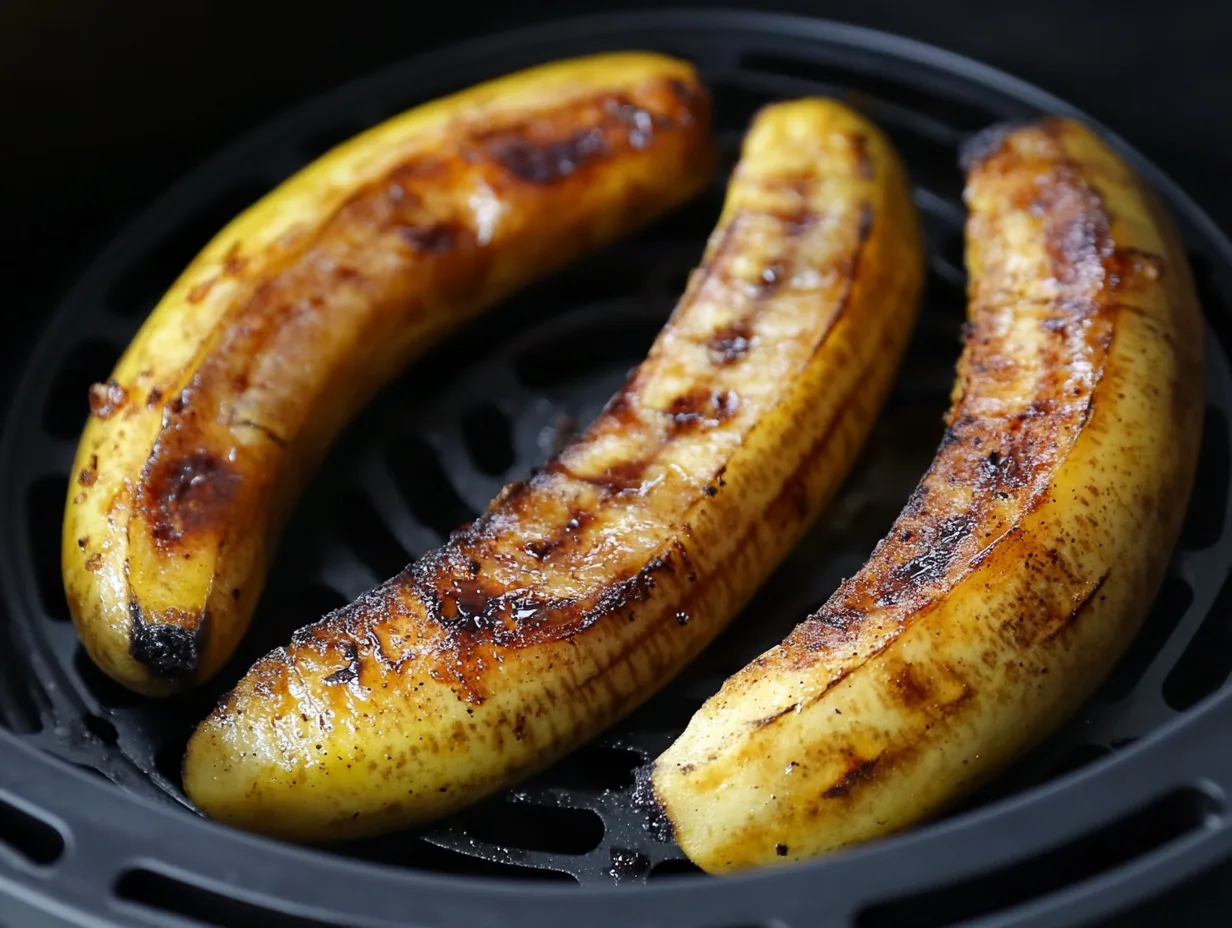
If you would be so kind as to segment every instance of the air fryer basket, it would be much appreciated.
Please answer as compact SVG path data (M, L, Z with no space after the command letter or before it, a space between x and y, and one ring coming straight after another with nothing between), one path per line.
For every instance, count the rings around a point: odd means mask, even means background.
M174 916L227 926L633 924L709 928L767 925L943 926L987 916L1000 925L1065 925L1114 910L1227 856L1232 848L1224 791L1232 788L1232 692L1221 688L1232 668L1227 520L1232 382L1227 339L1232 293L1232 249L1195 205L1137 154L1111 139L1160 192L1183 230L1209 321L1207 406L1201 471L1181 541L1146 628L1103 689L1063 731L946 819L824 860L721 880L697 876L645 799L644 768L726 676L780 637L862 562L926 467L940 435L965 304L958 145L988 123L1048 112L1077 115L1071 107L1000 73L926 46L847 26L768 15L713 11L653 13L584 19L497 36L410 61L309 103L230 148L179 183L111 242L59 307L35 347L4 424L0 476L0 911L82 922L160 923ZM642 355L672 306L720 209L723 183L651 230L528 291L431 352L360 417L325 464L288 532L263 602L244 649L205 691L168 702L143 701L109 682L84 657L68 618L59 579L59 532L65 491L89 382L103 378L153 303L191 256L226 219L313 157L367 125L442 93L543 60L630 46L659 49L693 59L712 88L728 163L753 112L768 101L807 94L837 95L864 110L892 136L910 170L929 239L929 274L923 317L888 408L839 499L728 632L682 675L617 728L525 785L428 830L319 851L268 842L205 822L179 790L179 759L191 727L255 656L286 640L293 624L304 624L390 575L481 509L504 482L525 476L592 416Z

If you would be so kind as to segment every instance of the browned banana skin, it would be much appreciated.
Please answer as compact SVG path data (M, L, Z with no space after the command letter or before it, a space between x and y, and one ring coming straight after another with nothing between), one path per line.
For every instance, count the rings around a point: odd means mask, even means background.
M1061 723L1097 686L1133 638L1160 584L1186 508L1197 456L1202 410L1202 320L1182 246L1150 192L1100 139L1075 121L1051 120L987 134L967 154L969 317L946 433L931 467L866 565L784 641L737 673L697 713L680 739L657 761L653 781L683 850L706 871L721 872L798 860L887 833L936 812L987 779Z
M247 628L286 514L341 426L418 351L519 287L659 216L707 184L713 162L708 97L688 64L658 55L621 53L547 65L428 104L348 142L287 182L221 232L165 297L105 385L96 386L66 511L62 559L69 605L90 656L106 673L135 690L159 696L196 684L216 673Z
M835 102L812 100L770 106L754 122L717 228L683 298L642 365L584 434L531 480L506 488L482 516L391 581L295 635L290 645L261 659L192 737L185 760L185 789L206 814L238 826L286 838L320 841L385 831L434 819L535 772L628 712L662 685L718 633L790 547L844 475L884 398L911 329L923 274L919 229L902 169L884 137L863 119Z

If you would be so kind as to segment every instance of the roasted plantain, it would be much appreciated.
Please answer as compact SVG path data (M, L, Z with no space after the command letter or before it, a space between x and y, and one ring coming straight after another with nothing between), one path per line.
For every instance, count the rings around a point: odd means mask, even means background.
M719 223L679 305L645 360L591 426L532 480L506 488L478 520L388 583L295 635L291 645L263 657L194 734L184 764L184 788L205 814L248 829L300 840L336 839L395 829L441 816L534 772L625 714L667 681L722 628L794 542L845 473L884 399L913 321L922 280L922 250L917 218L899 162L878 130L839 104L814 100L777 105L760 113L747 138Z
M284 517L337 432L371 395L436 338L528 282L660 215L708 183L714 158L706 95L690 65L652 54L609 54L539 67L411 110L343 144L284 183L218 233L164 296L106 383L92 388L91 413L77 454L63 528L63 575L71 613L90 656L109 675L132 689L157 696L196 684L215 673L248 627Z
M737 673L696 714L679 740L658 759L652 782L685 853L713 873L796 860L899 829L934 812L983 781L1051 730L1089 696L1133 638L1159 585L1182 521L1196 463L1202 405L1202 321L1183 251L1169 222L1129 168L1089 130L1073 122L1053 118L1036 125L985 133L968 151L969 323L945 436L931 467L869 562L784 641Z

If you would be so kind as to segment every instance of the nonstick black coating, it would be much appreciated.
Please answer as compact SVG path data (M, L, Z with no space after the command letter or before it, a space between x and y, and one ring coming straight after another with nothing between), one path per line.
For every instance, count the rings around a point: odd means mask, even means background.
M1139 156L1119 146L1159 190L1183 228L1212 328L1202 471L1182 540L1145 631L1107 684L1070 725L948 820L827 860L721 881L698 877L642 800L641 772L728 674L780 638L862 563L926 467L940 435L964 308L960 143L991 122L1072 109L998 73L928 47L834 24L755 14L690 12L581 20L487 39L406 63L306 105L212 160L157 202L103 252L48 325L16 394L0 447L0 723L0 901L20 884L36 909L52 899L128 920L176 913L218 924L606 924L939 926L994 913L1006 924L1060 924L1122 904L1215 858L1229 846L1222 786L1232 784L1232 764L1217 743L1232 731L1232 702L1221 688L1232 666L1232 628L1227 615L1230 373L1226 347L1232 250L1198 210ZM753 111L769 101L808 94L837 95L864 110L890 134L908 165L928 237L929 273L923 317L888 407L847 485L819 523L726 634L679 678L622 724L531 782L431 829L314 853L261 841L204 822L191 811L179 788L179 759L190 729L255 656L286 640L291 631L390 575L482 508L504 482L525 476L595 413L645 351L678 295L722 203L721 184L653 229L527 292L441 346L385 393L346 434L302 502L243 650L205 691L168 702L148 702L108 682L84 657L68 621L59 579L58 546L64 490L89 382L101 378L174 275L227 218L307 161L361 128L423 100L543 60L627 46L658 49L690 57L713 89L724 149L730 162ZM52 757L100 775L86 779Z

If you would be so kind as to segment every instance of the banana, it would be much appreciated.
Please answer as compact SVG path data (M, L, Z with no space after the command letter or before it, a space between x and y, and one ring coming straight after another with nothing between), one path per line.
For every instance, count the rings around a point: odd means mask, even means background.
M63 524L62 573L72 616L89 655L110 677L143 694L164 695L199 683L217 672L249 625L282 524L304 484L342 426L374 393L435 339L532 280L648 222L706 185L714 162L707 96L690 65L658 55L621 53L555 63L496 80L404 113L348 141L298 173L234 220L205 247L155 308L106 383L92 388L90 417L80 441Z
M782 103L761 112L749 132L716 229L681 301L644 362L584 433L527 483L507 486L480 518L389 582L295 635L290 646L262 658L191 737L184 764L184 789L204 813L231 824L284 838L315 841L365 835L426 822L532 774L625 714L667 681L716 635L790 547L844 475L883 401L913 321L922 281L922 250L918 221L900 165L881 134L860 117L832 101Z
M655 764L652 785L684 852L704 869L715 873L798 860L903 828L954 801L1052 730L1092 692L1133 638L1160 582L1181 523L1195 468L1202 406L1202 322L1184 254L1169 221L1128 167L1088 129L1071 121L1049 119L1033 125L989 131L967 149L969 320L945 435L930 468L868 563L788 637L728 680Z

